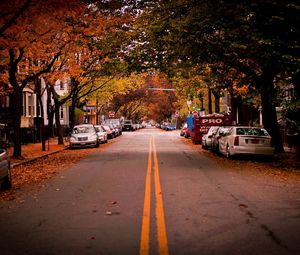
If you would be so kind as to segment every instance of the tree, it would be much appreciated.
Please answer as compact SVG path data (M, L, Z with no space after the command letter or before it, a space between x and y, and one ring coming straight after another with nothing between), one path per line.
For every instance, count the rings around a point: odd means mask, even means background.
M57 0L47 1L47 4L32 0L27 2L28 6L20 5L21 6L11 5L7 5L13 9L6 9L8 13L16 13L15 10L23 10L12 17L8 15L3 16L1 22L3 30L1 37L1 45L0 49L1 61L4 71L1 76L1 80L8 82L13 88L11 105L12 105L14 117L14 156L21 156L21 130L22 94L24 88L29 84L33 82L43 75L51 71L62 52L68 43L67 30L66 23L61 22L61 17L67 18L66 12L74 14L74 12L67 12L71 6L63 1ZM77 1L72 1L71 5L78 3ZM82 7L75 10L80 11Z
M287 71L291 73L296 72L299 65L299 30L295 24L299 24L300 10L296 0L276 2L265 0L248 3L241 1L221 1L217 0L209 1L187 1L183 0L173 1L162 0L157 3L152 2L152 6L144 11L136 26L137 34L137 50L141 44L144 48L137 58L144 65L152 65L169 73L179 68L188 67L204 67L208 64L212 65L222 63L237 70L237 74L242 72L245 77L241 80L241 84L248 84L260 93L264 125L274 139L277 152L283 149L276 117L276 104L273 80L280 73ZM132 54L135 58L136 52Z
M7 13L14 13L15 15L5 15L1 17L1 27L2 34L0 51L1 57L1 65L5 69L1 80L8 82L13 88L12 105L15 116L14 131L14 156L21 156L21 131L20 127L22 99L22 91L29 84L41 77L45 80L55 102L54 111L48 108L50 126L53 112L55 112L59 136L58 143L63 143L58 115L60 107L72 97L72 101L75 105L79 99L98 89L95 85L97 77L108 76L109 68L118 63L118 58L114 63L112 55L118 53L99 46L105 39L124 31L122 27L128 19L127 15L123 15L119 12L114 15L105 16L100 9L93 4L78 0L67 1L57 0L50 0L45 3L37 0L32 0L25 3L6 4ZM53 89L55 81L67 76L73 81L71 93L61 98Z

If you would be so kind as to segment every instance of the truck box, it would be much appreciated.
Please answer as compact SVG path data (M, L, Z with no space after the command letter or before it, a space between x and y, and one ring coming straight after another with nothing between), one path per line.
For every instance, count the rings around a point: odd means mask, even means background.
M202 136L207 133L210 127L213 126L228 126L232 125L232 120L231 116L227 115L219 114L209 114L211 115L201 116L197 115L189 116L187 118L187 123L193 143L201 143L202 141Z

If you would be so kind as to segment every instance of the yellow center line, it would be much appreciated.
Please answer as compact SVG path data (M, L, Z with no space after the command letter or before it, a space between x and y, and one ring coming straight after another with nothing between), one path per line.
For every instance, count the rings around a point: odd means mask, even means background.
M144 207L142 221L142 227L140 245L140 255L148 255L149 253L149 246L150 240L149 242L150 234L150 207L151 187L151 180L152 160L152 145L153 137L151 137L149 143L148 164L147 168L146 183L144 201Z
M154 137L151 137L149 141L149 146L148 161L146 179L145 190L144 203L144 207L142 221L142 225L140 245L140 255L149 255L150 239L150 225L151 197L151 186L152 164L152 153L153 151L154 165L154 184L155 188L156 210L157 238L158 240L158 251L159 255L167 255L169 254L164 214L162 195L161 187L160 182L158 161Z
M168 249L168 245L165 222L163 204L161 186L160 184L159 169L155 142L153 137L153 144L154 164L154 176L155 188L156 206L156 210L157 230L158 242L159 254L162 255L168 255L169 253Z

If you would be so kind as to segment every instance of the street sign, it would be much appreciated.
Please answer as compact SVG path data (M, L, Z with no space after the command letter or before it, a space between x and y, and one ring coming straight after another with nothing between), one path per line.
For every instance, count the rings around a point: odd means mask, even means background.
M113 111L109 111L108 117L110 118L114 118L115 116L115 112Z

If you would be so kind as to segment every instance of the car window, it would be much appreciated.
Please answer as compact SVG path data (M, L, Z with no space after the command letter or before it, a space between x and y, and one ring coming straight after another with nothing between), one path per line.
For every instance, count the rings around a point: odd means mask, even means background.
M220 127L219 129L219 133L221 136L225 136L226 135L230 132L231 128L225 127Z
M266 130L257 128L237 128L236 133L238 135L246 135L263 136L268 136L268 134Z
M111 128L110 127L105 125L105 126L102 127L106 130L105 131L111 130Z
M73 132L73 134L88 133L94 133L95 131L94 127L90 126L91 127L74 127Z
M102 126L95 126L96 133L97 132L104 132L104 130Z

